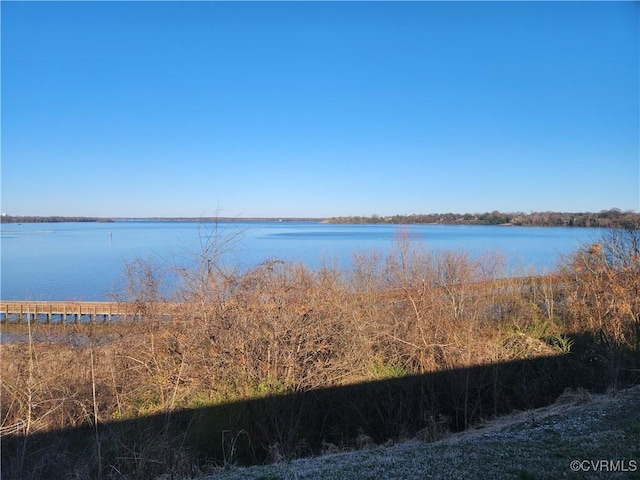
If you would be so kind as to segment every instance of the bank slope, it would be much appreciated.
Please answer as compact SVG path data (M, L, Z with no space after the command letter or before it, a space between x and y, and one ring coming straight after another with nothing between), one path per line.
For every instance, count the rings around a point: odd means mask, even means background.
M592 395L582 391L566 392L551 406L523 412L515 412L468 431L453 435L433 443L414 440L386 447L381 446L256 467L228 467L218 469L201 480L292 479L333 479L337 480L386 479L488 479L503 478L526 479L593 478L640 478L640 385L632 388L602 395Z

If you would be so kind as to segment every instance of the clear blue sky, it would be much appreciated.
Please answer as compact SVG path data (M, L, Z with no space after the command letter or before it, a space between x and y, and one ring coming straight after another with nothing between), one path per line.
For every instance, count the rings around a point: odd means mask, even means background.
M501 211L597 211L611 207L640 211L639 2L444 2L274 2L106 2L2 2L2 212L18 215L157 216L321 216Z

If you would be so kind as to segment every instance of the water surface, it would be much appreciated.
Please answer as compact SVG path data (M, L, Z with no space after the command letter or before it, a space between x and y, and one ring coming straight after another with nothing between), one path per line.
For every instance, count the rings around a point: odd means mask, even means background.
M2 224L0 228L1 270L0 297L4 300L75 300L96 301L110 299L111 294L121 292L125 286L124 264L137 258L150 259L162 266L186 265L216 238L222 239L223 260L227 265L248 268L269 259L299 261L315 269L325 261L345 269L349 267L354 252L374 250L385 252L391 248L399 235L405 235L413 242L417 242L434 251L464 250L472 256L498 251L506 255L511 272L520 272L533 268L540 272L554 268L560 255L569 253L582 244L595 241L605 232L600 229L541 227L415 225L332 225L313 222L240 222L218 223L121 221L110 223L70 223Z

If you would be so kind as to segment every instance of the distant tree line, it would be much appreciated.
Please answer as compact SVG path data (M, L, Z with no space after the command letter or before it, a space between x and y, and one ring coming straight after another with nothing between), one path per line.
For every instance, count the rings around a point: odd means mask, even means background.
M327 219L325 223L348 224L422 224L479 225L546 226L592 227L609 228L629 228L636 229L640 228L640 214L629 211L624 212L615 208L608 210L603 210L597 213L591 212L572 213L564 212L533 212L528 214L523 212L507 213L496 211L474 214L470 213L460 214L454 213L381 216L375 215L368 217L361 216L337 217Z
M338 224L417 224L484 225L539 226L557 226L613 228L623 228L640 229L640 214L632 211L624 211L615 208L598 212L580 212L576 213L564 212L534 212L530 213L518 212L505 213L497 211L481 213L440 213L385 216L373 215L369 217L359 216L334 217L325 219L299 218L197 218L182 218L156 217L136 220L169 221L229 221L233 220L250 221L316 221L321 220L325 223ZM1 215L0 223L35 223L58 222L114 222L113 218L93 217L40 216L23 216Z
M77 217L55 216L20 216L2 215L0 218L0 223L48 223L71 222L110 222L114 220L108 218L88 217Z
M49 223L72 222L103 222L126 221L178 222L196 222L205 223L228 222L238 221L247 222L309 222L322 220L322 219L306 217L200 217L144 217L140 218L122 217L115 217L111 218L101 217L36 216L20 216L2 215L0 218L0 223Z

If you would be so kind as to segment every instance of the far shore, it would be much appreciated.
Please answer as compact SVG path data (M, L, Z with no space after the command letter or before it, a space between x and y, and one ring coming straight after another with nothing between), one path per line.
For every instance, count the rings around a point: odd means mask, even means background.
M640 229L640 214L632 211L622 211L616 208L597 212L502 212L496 211L481 213L443 213L379 216L301 217L99 217L69 216L19 216L4 214L0 217L0 222L17 224L26 223L92 222L191 222L195 223L240 222L313 222L325 224L363 224L370 225L379 224L402 225L472 225L558 227L626 228Z

